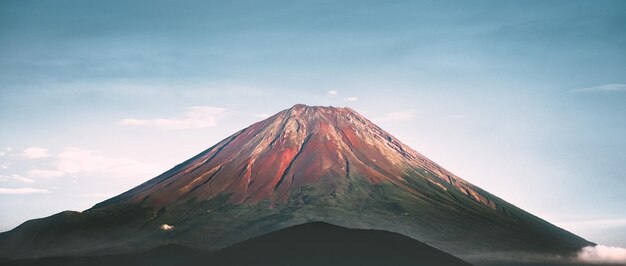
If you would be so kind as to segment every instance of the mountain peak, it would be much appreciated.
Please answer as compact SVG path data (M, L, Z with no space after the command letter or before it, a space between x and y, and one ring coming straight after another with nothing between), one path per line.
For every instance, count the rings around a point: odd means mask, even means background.
M191 159L163 174L123 194L95 206L96 208L119 202L148 202L156 206L172 206L191 199L204 200L226 195L233 204L252 203L268 200L273 204L285 203L303 189L314 187L324 195L341 196L357 184L375 185L382 183L392 184L410 193L414 193L404 178L411 175L420 174L429 183L442 191L450 189L458 190L472 199L490 208L496 209L496 204L483 195L482 191L452 174L401 142L350 108L296 105L254 124L236 133Z
M299 109L303 109L310 108L320 110L337 110L350 109L346 107L324 106L308 105L304 104L295 104L290 108L286 110Z
M295 115L303 117L311 116L315 116L317 114L323 114L335 116L347 115L351 114L361 116L357 112L347 107L323 106L311 106L303 104L296 104L288 109L286 109L278 113L277 115L284 112Z

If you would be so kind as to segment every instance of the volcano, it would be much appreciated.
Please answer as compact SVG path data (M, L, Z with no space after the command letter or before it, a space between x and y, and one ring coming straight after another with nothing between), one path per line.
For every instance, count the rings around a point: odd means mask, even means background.
M523 260L572 255L582 247L593 244L516 207L453 174L406 145L353 110L345 108L296 105L239 131L208 149L162 174L124 193L100 203L83 212L64 212L45 218L29 221L8 232L0 234L0 257L21 258L61 255L86 255L136 252L173 244L208 250L217 250L265 234L295 225L319 221L349 228L384 230L401 234L420 241L465 260L479 265L496 260Z

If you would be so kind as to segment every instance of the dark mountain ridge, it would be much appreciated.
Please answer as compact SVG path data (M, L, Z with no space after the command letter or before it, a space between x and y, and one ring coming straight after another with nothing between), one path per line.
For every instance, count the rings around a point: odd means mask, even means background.
M145 265L158 266L174 265L189 266L199 265L276 266L285 265L320 266L347 266L410 265L415 266L424 265L469 266L470 264L418 241L399 234L384 231L349 229L325 223L316 222L290 227L248 240L214 252L190 249L186 247L175 245L161 246L146 252L120 255L61 257L34 259L26 259L8 262L0 265L13 266L65 266L80 265L103 266Z

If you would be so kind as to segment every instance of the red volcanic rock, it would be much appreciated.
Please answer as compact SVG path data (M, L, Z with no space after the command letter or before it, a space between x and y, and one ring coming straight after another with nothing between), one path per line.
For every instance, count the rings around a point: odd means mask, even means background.
M141 186L120 196L126 202L139 202L149 196L153 206L170 206L192 198L206 200L221 195L230 195L231 204L254 203L268 199L274 204L286 202L293 191L298 191L303 185L322 184L329 194L341 187L351 178L362 178L373 184L388 182L408 190L404 177L410 171L428 170L436 177L427 180L444 190L455 188L474 200L495 210L496 204L484 196L475 187L444 169L401 142L350 108L343 108L296 105L236 133L188 161L176 167L177 171L170 171L157 178L158 183Z

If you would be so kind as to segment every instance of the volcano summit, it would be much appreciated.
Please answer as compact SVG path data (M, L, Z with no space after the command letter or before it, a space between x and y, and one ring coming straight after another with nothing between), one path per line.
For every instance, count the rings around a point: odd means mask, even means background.
M385 230L405 235L475 264L484 264L500 260L509 261L535 259L571 255L584 246L593 244L522 210L456 176L409 147L356 112L348 108L296 105L235 133L203 152L160 175L122 194L102 202L83 212L64 212L46 218L29 221L0 236L0 257L19 258L64 255L83 255L137 252L164 245L173 244L208 250L220 249L265 234L295 225L319 221L349 228Z

